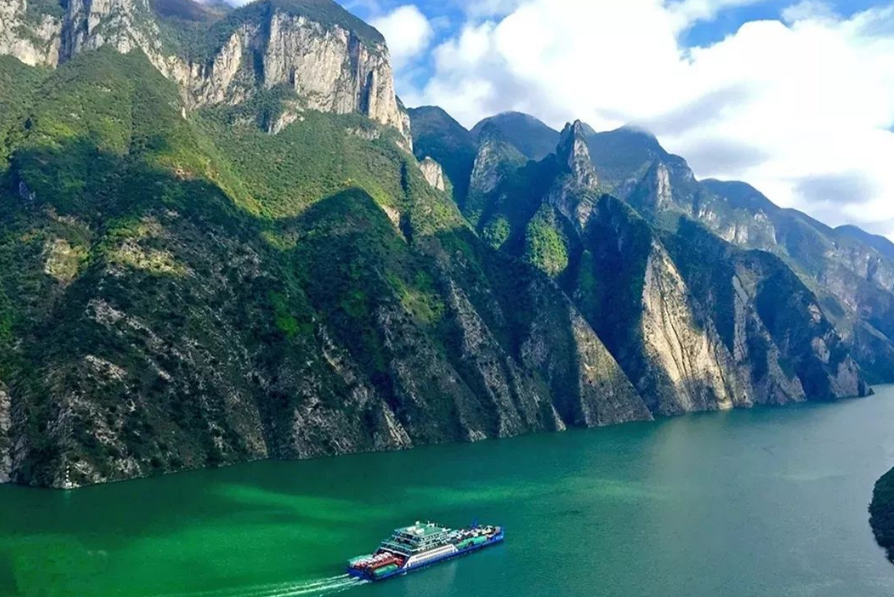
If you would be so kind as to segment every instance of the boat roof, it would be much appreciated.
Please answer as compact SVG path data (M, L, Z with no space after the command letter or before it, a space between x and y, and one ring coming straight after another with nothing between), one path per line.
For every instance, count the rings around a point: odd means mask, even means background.
M451 530L434 523L420 523L418 522L413 525L396 529L395 533L400 533L422 538L442 533Z

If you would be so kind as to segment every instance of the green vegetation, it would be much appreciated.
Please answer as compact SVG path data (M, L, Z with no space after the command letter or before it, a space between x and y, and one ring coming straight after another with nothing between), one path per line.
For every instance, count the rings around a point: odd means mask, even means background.
M476 125L472 130L472 134L476 139L480 139L482 132L489 127L498 130L502 138L528 159L539 161L554 153L559 140L559 132L553 129L530 115L513 112L508 112L485 119Z
M567 242L558 228L557 218L554 209L544 206L534 217L528 225L526 235L526 243L524 256L525 260L552 277L556 277L563 272L568 265L569 261Z
M574 297L578 307L613 354L635 355L642 349L642 301L646 267L656 236L650 226L625 203L605 194L597 203L584 243L588 256L574 260L577 270L562 280L568 294Z
M209 24L225 15L229 10L228 5L222 1L215 3L201 3L194 0L150 0L150 5L157 16L164 20L168 19L178 21L182 23L200 23Z
M32 103L34 94L47 74L44 69L29 67L9 56L0 56L0 174L5 170L8 155L7 144L5 140L11 129L17 125L21 126L27 115L27 109Z
M156 16L162 42L173 51L187 58L209 57L206 39L209 29L231 11L229 5L224 2L213 4L200 3L194 0L150 0L150 5Z
M352 131L369 131L379 133L377 126L363 117L350 115L338 118L314 112L303 112L298 121L277 135L271 135L258 128L257 123L282 109L268 95L252 105L236 108L220 108L208 111L201 118L202 128L230 163L234 175L259 204L263 215L274 218L296 216L320 198L353 187L362 187L384 205L393 203L393 198L403 195L401 165L408 160L394 144L395 131L381 131L382 138L371 144ZM249 124L238 124L246 119L249 114Z
M498 249L502 247L510 237L511 229L511 225L508 218L503 214L497 214L495 217L485 224L482 234L483 239L492 247Z
M28 22L35 25L40 24L45 16L50 16L58 19L64 16L64 10L66 0L27 0L25 16Z
M60 69L44 82L27 119L6 137L11 158L0 192L0 289L4 290L3 327L19 340L13 350L0 352L0 373L17 388L29 425L19 432L31 451L19 474L32 483L59 484L58 471L69 464L101 479L115 475L112 462L128 456L143 464L146 472L244 458L252 452L250 434L243 433L244 414L211 428L200 421L209 415L199 402L183 399L199 386L221 384L194 372L174 377L183 366L167 347L182 346L187 335L204 347L190 359L214 358L223 363L225 351L208 316L228 303L240 304L220 287L229 274L218 265L238 256L233 247L217 246L207 237L212 228L220 235L250 226L239 208L207 180L214 177L212 160L203 155L192 126L179 116L178 90L153 69L141 54L123 55L99 50ZM45 431L59 415L59 401L50 387L86 390L101 419L86 412L73 413L70 430L71 448L65 450ZM123 396L146 402L144 409L128 413L121 403ZM233 387L245 387L236 370L217 371ZM110 433L116 442L98 443L99 433ZM137 317L129 327L121 322L125 311ZM105 326L121 325L117 333L107 333Z
M877 481L870 507L870 522L878 542L886 551L890 560L894 563L894 468Z
M813 322L816 297L775 257L730 251L707 231L687 228L674 210L663 233L623 201L578 190L554 155L533 162L516 147L528 134L510 126L510 143L495 122L478 129L480 146L442 111L418 110L417 151L438 159L457 180L453 201L428 185L397 131L356 114L336 115L307 110L290 86L259 90L247 100L186 113L179 90L138 51L125 56L103 49L82 54L50 73L0 59L0 378L16 401L16 481L46 485L82 484L267 457L290 458L382 449L649 417L642 400L628 380L660 377L642 342L643 288L648 261L665 243L690 287L691 311L709 328L698 307L704 303L728 347L736 343L732 287L710 290L744 268L755 283L754 307L773 336L793 352L791 370L816 379L804 386L821 398L834 396L825 367L807 356L817 336L829 347L829 369L845 363L847 353L824 318ZM243 24L264 27L275 10L354 30L362 40L378 44L382 37L328 0L263 0L231 12L182 0L152 2L170 42L200 61ZM569 206L589 215L585 222L570 222L559 212ZM541 123L539 144L556 133Z
M464 206L468 194L470 178L477 152L477 144L471 133L464 128L444 111L434 106L408 110L412 124L414 153L420 161L429 156L439 163L453 186L454 198L460 206Z
M3 149L10 157L0 188L0 375L22 406L28 424L15 430L16 439L28 448L14 474L17 481L59 486L66 470L72 483L83 483L240 461L270 455L282 458L394 447L382 408L389 408L419 442L466 438L470 424L493 436L502 432L475 359L484 358L510 370L537 307L517 307L525 291L501 279L511 269L473 235L454 204L426 183L413 158L397 147L397 134L361 117L306 112L275 136L260 127L293 106L294 95L275 89L243 105L208 110L184 120L176 87L153 69L144 56L101 50L85 54L42 79L26 120L12 119ZM485 358L462 341L473 320L496 339ZM47 433L62 417L60 391L83 395L59 435ZM524 267L513 275L514 285L532 274ZM566 381L555 381L554 391L570 396ZM296 434L296 412L308 418ZM494 307L514 313L510 323ZM513 397L532 390L513 386Z

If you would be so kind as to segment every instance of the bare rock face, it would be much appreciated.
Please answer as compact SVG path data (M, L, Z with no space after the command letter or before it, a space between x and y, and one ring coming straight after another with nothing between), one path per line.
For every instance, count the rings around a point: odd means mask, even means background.
M468 197L463 208L463 213L473 224L477 224L490 195L497 192L504 179L513 175L515 169L526 162L526 158L504 139L499 130L493 124L483 127L479 135L479 145L470 176Z
M752 402L748 388L741 383L732 357L723 345L712 325L697 321L691 308L685 283L667 252L655 242L646 266L643 293L644 314L641 322L646 354L662 374L672 385L673 391L667 392L661 381L644 379L644 387L654 385L654 395L661 397L657 410L663 414L749 406Z
M640 190L643 195L644 201L641 201L639 207L644 208L647 213L667 208L672 204L673 198L673 194L669 172L665 164L657 161L649 170L642 180Z
M586 141L584 126L582 121L578 120L571 124L567 124L561 135L556 155L573 178L575 185L582 188L595 189L598 184L598 180L595 169L591 160L589 151Z
M11 0L0 5L0 53L15 56L27 64L55 67L84 51L106 46L124 54L138 48L143 51L157 69L180 86L184 102L188 108L241 103L258 90L290 85L303 100L303 108L338 114L359 113L401 132L407 147L411 147L408 118L398 104L388 50L384 43L361 39L357 34L338 25L325 25L278 10L271 10L240 25L208 59L192 62L164 48L159 28L148 0L71 0L60 15L28 15L26 0Z
M557 290L549 280L541 278L531 282L526 294L535 300L532 304L523 306L537 314L530 326L530 331L522 347L522 360L528 368L538 370L553 390L555 414L565 425L595 427L631 421L651 420L652 416L642 398L615 359L591 327L566 296L556 305Z
M0 380L0 483L5 483L11 480L9 476L12 468L11 447L11 439L9 436L11 425L11 400L6 388Z
M409 132L396 98L392 70L387 49L384 44L372 45L359 39L356 34L339 26L325 27L304 17L275 12L261 22L247 22L235 31L208 63L184 63L171 74L185 89L190 106L197 107L226 103L235 104L249 96L258 84L265 89L288 84L305 100L304 108L339 114L358 112L384 125L392 126L408 137Z
M737 366L751 381L754 391L754 402L760 404L782 405L806 401L807 397L801 381L794 373L786 372L783 366L783 356L779 348L754 308L755 292L754 284L747 272L736 273L732 280L734 305L733 354Z
M490 193L496 190L503 177L511 172L513 167L524 163L524 158L517 150L504 140L498 130L494 127L485 127L481 132L479 138L479 146L470 179L470 191L482 195Z
M582 232L594 208L596 195L598 188L598 178L589 153L583 124L580 120L566 126L561 135L556 154L564 175L559 177L546 199L547 203L553 206Z
M37 21L28 22L27 7L27 0L4 0L0 5L0 54L10 55L31 66L42 65L56 65L59 60L61 21L50 15L41 16ZM21 33L27 31L27 36Z
M441 191L446 191L446 183L444 173L440 164L431 158L427 157L419 164L425 180L434 188Z

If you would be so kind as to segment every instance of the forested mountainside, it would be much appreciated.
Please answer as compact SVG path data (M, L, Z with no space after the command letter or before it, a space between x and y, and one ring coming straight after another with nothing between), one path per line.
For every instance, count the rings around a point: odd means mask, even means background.
M676 198L678 179L653 175L663 167L624 151L593 150L594 133L579 122L568 127L543 154L543 126L526 146L524 132L509 136L493 121L472 134L436 108L405 112L395 94L388 53L380 34L328 0L262 0L236 10L179 0L13 1L0 6L0 256L0 479L26 484L70 487L261 458L304 458L634 421L692 411L861 396L870 392L861 364L880 379L886 372L885 334L820 293L794 258L727 243L714 225L695 216L668 218L647 207L647 191ZM856 343L862 330L856 320L879 346ZM665 170L685 161L661 154Z
M879 545L885 549L889 559L894 563L894 468L876 483L870 508L870 522Z

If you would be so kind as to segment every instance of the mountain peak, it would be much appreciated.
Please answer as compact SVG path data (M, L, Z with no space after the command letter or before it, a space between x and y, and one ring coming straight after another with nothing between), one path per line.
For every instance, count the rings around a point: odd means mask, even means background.
M626 124L610 132L623 133L645 137L656 142L658 141L656 136L652 132L647 129L635 124Z
M574 122L567 124L561 134L559 143L556 152L559 161L573 177L578 185L588 188L595 188L598 184L598 179L592 162L587 144L584 125L579 119Z
M555 149L559 133L538 119L530 115L517 112L505 112L495 116L487 118L475 125L471 132L474 138L479 138L486 127L495 127L499 129L505 140L511 144L528 159L539 161L551 154Z

